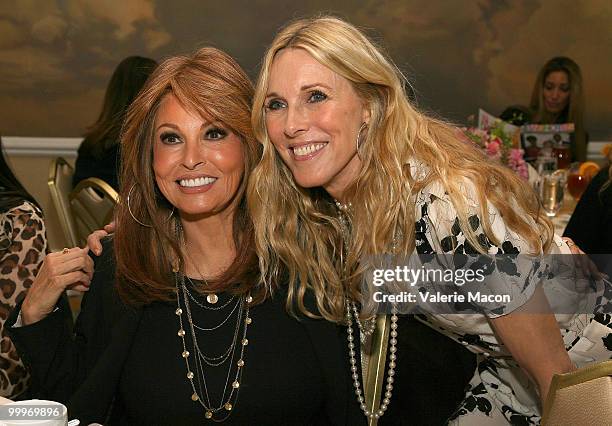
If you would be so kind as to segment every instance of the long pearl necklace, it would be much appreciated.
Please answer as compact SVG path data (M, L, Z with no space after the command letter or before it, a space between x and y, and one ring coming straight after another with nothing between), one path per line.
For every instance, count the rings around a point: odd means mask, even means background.
M391 329L389 343L388 367L385 392L383 401L379 406L378 410L368 411L361 386L357 364L352 324L353 324L352 318L354 314L349 306L349 302L347 298L346 309L347 333L347 337L349 352L349 360L355 393L361 409L366 417L377 419L384 415L391 401L397 356L397 324L398 318L394 310L391 316Z
M392 308L389 343L388 368L384 398L377 410L370 411L365 403L364 392L361 386L359 371L357 364L353 331L353 318L360 331L360 340L362 345L365 343L366 339L374 333L376 326L376 317L368 319L362 323L360 319L359 311L355 303L346 297L345 305L346 311L347 333L347 338L349 353L349 361L354 390L360 407L366 417L371 418L378 419L383 416L391 401L395 371L397 356L397 338L398 318L396 309ZM349 225L347 216L349 211L352 207L351 203L343 204L336 200L334 200L337 209L345 246L350 236ZM395 250L397 244L394 237L393 250Z

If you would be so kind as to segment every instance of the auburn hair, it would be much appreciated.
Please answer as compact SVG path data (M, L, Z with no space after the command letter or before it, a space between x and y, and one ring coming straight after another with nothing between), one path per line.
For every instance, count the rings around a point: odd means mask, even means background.
M208 282L207 290L232 292L238 294L250 291L256 302L265 299L265 288L258 292L254 288L258 280L258 265L255 253L253 224L248 214L245 195L247 178L259 160L261 147L254 138L250 123L250 111L254 89L248 77L235 60L220 50L208 47L198 50L191 55L176 56L165 60L158 66L128 110L121 137L122 159L120 181L122 199L116 210L116 230L114 240L117 268L117 289L123 300L130 305L141 305L156 301L171 300L176 297L175 283L172 277L173 265L184 270L184 260L177 228L178 215L157 187L152 166L153 162L154 123L162 99L171 93L186 110L212 121L221 122L239 137L243 143L245 163L242 180L236 195L237 205L233 226L236 257L228 269L213 282ZM138 223L131 214L146 226Z

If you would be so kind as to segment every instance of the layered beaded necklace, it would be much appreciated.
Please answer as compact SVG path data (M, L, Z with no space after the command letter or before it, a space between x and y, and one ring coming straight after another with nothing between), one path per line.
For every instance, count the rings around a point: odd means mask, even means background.
M362 322L360 319L360 314L357 305L347 297L345 301L347 329L347 338L349 353L349 361L354 390L360 407L366 417L370 419L377 419L383 416L389 405L392 395L393 386L397 356L397 338L398 334L397 327L398 316L395 308L392 310L389 339L388 358L388 366L386 383L384 398L378 408L370 411L365 403L364 392L361 386L359 371L357 364L355 348L355 339L353 335L353 319L357 325L360 332L360 341L362 346L366 343L367 339L372 336L376 328L376 317L370 318ZM346 247L350 237L350 223L348 218L348 214L352 206L350 203L343 204L334 199L336 205L343 238L343 248L341 252L344 256L347 252Z
M205 412L205 418L218 422L228 419L237 401L243 370L245 363L244 358L246 346L248 345L247 330L252 321L249 315L249 308L253 298L248 295L237 300L235 305L225 319L215 326L211 327L202 327L195 324L193 318L189 299L193 297L185 284L185 276L175 270L175 277L177 296L177 308L175 312L179 321L179 328L177 335L181 338L183 350L181 356L185 362L187 372L186 377L190 384L192 391L191 400L200 403ZM228 321L237 309L238 312L232 342L227 350L216 356L204 354L198 342L196 330L207 331L216 330ZM210 399L203 364L213 367L221 366L229 360L227 375L220 403L215 406ZM186 316L193 341L192 352L188 350L185 337L186 333L183 318L184 313ZM185 307L185 313L181 306L181 298ZM190 359L193 354L193 369ZM214 418L218 413L222 417ZM238 340L240 328L242 333ZM238 351L240 356L235 357ZM231 374L235 367L234 375Z
M217 422L223 422L229 418L237 402L245 362L244 358L246 347L249 343L247 336L248 325L252 324L252 319L249 314L253 297L249 294L241 297L233 296L219 306L214 306L218 301L218 296L214 293L207 294L206 301L213 306L209 306L199 301L189 290L185 281L185 275L179 271L179 266L173 265L172 269L174 274L177 299L177 308L175 312L178 318L179 326L177 333L182 343L182 349L181 356L184 360L186 368L186 376L192 391L191 400L198 403L203 407L205 418ZM205 354L198 343L197 330L202 333L211 332L218 329L228 322L237 311L235 325L231 343L228 348L217 355ZM225 383L219 405L215 405L211 401L206 380L204 365L213 368L221 366L227 362L227 373ZM197 325L193 319L190 299L201 309L219 312L228 307L230 312L225 318L215 325L207 327ZM188 349L185 337L186 333L183 315L186 317L192 339L192 353ZM178 223L175 229L177 240L180 241L180 226ZM188 277L191 287L196 286ZM181 303L181 299L185 308L184 312ZM193 363L189 362L192 357Z

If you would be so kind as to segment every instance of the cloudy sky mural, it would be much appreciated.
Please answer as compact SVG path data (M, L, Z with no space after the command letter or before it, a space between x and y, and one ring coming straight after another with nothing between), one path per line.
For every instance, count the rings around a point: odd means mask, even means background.
M430 112L461 123L480 106L498 114L506 105L528 102L536 72L549 57L560 55L570 56L582 66L586 89L588 129L592 140L612 140L612 2L605 0L434 0L338 1L302 0L298 2L273 0L232 1L184 0L21 0L0 3L0 133L6 135L41 136L79 136L97 117L107 82L116 64L124 57L135 54L161 59L166 56L189 51L199 46L213 45L233 55L254 79L264 49L278 28L289 19L321 12L331 12L344 17L365 29L384 46L416 87L419 105Z

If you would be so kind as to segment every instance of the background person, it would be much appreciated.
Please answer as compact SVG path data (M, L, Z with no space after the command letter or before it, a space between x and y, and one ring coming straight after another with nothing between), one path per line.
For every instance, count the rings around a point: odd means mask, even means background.
M73 179L73 188L82 180L89 177L97 177L111 185L115 190L119 189L118 179L119 149L120 132L128 108L139 92L157 65L155 60L139 56L130 56L119 63L112 76L107 87L101 112L96 122L88 129L80 146L78 152Z
M0 297L0 323L1 331L0 354L0 396L15 400L27 396L29 375L5 329L4 325L11 309L21 302L39 270L48 249L42 210L36 201L21 184L12 172L4 156L0 138L0 286L2 290Z
M580 198L564 232L564 236L569 237L587 253L592 256L593 260L601 271L612 277L612 163L609 163L608 167L604 167L591 181L585 191Z
M551 124L574 123L575 127L570 148L573 161L586 161L588 139L584 124L584 114L585 104L582 74L579 65L568 57L554 57L545 63L537 76L531 98L530 105L533 115L530 123L541 124Z

